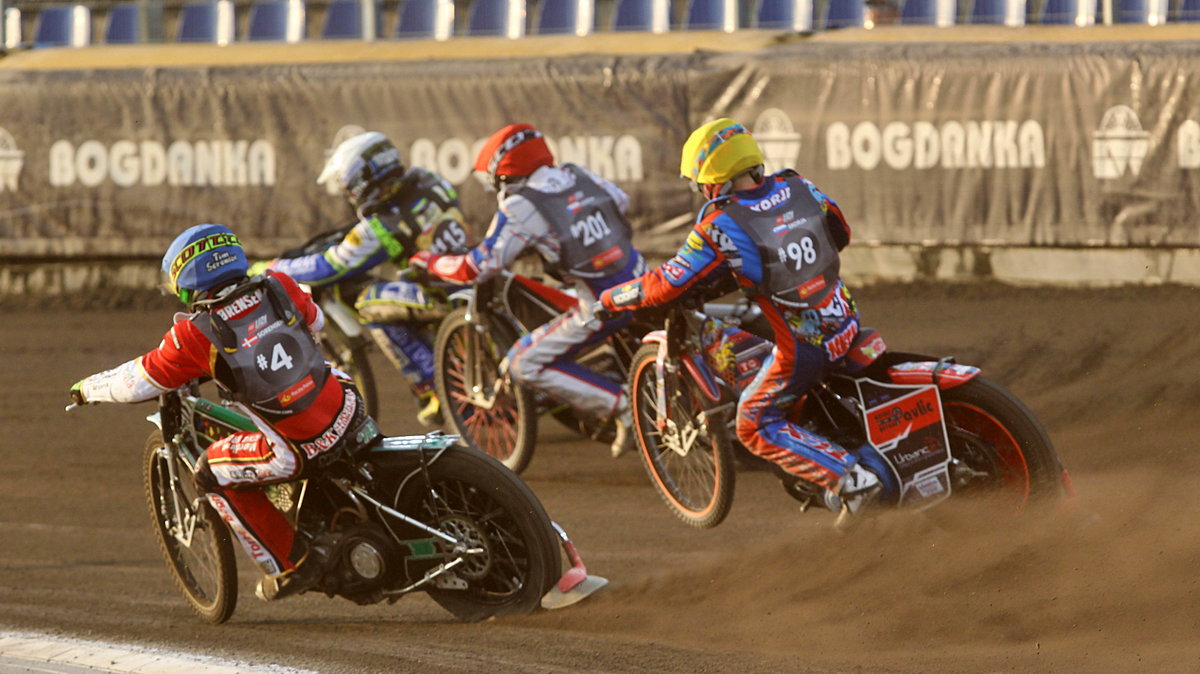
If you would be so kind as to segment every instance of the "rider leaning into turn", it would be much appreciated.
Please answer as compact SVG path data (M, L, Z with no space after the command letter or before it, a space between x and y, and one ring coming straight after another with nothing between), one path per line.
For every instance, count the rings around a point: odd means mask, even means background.
M288 274L301 283L318 286L360 275L389 261L403 270L409 257L419 250L441 253L465 252L470 246L456 190L438 175L418 167L406 168L395 145L380 132L366 132L342 142L331 155L318 179L318 184L335 183L341 187L359 219L342 241L320 253L288 255L265 263L266 267ZM422 406L417 418L424 426L440 424L440 405L433 388L432 330L447 311L445 303L418 283L402 280L376 282L366 287L355 301L355 308L384 354L404 373Z
M329 550L312 541L312 532L296 531L264 494L264 486L313 475L322 468L323 461L347 444L370 441L379 434L351 378L329 367L313 337L324 323L323 313L290 277L276 272L247 278L247 261L237 237L225 226L207 224L189 228L175 239L161 262L170 288L192 313L176 313L174 324L157 348L110 370L87 377L74 385L70 393L75 403L143 402L198 378L212 378L254 422L259 432L239 432L212 442L197 466L195 479L198 490L227 523L249 555L267 574L259 581L258 596L270 600L301 592L318 580Z
M497 131L484 144L474 165L477 176L498 193L499 208L489 227L485 240L465 255L439 255L423 252L410 259L410 265L423 266L439 278L464 283L478 283L511 266L526 249L534 248L553 275L574 285L579 301L571 310L521 338L508 353L510 372L519 383L547 393L598 420L614 420L617 433L611 449L616 457L631 448L629 402L622 386L573 361L574 353L607 337L628 323L625 317L601 321L590 312L598 292L632 279L644 272L645 261L631 243L632 228L624 216L630 198L614 184L575 164L556 165L542 134L528 124L512 124Z
M724 117L696 128L682 148L681 176L695 184L707 200L685 242L673 258L641 278L603 293L600 301L609 312L661 305L680 299L691 290L707 288L720 277L733 276L743 293L759 305L773 328L775 346L760 371L738 400L736 437L753 453L774 463L789 474L823 488L829 507L847 513L857 512L877 494L878 479L841 447L787 420L788 409L841 360L858 329L857 306L839 276L839 251L850 242L850 229L836 204L807 180L790 169L765 177L761 150L744 126Z

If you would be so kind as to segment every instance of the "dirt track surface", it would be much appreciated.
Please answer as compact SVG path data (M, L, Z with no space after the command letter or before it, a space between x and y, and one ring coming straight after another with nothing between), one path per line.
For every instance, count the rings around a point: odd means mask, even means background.
M1039 291L992 288L876 288L857 293L866 323L879 328L894 348L959 356L1011 388L1043 419L1079 490L1073 508L1050 519L1016 521L963 509L932 516L885 514L847 537L833 534L827 512L802 513L768 473L740 472L733 512L720 528L696 532L676 522L652 490L635 456L611 461L605 447L576 440L548 423L526 478L555 518L570 531L593 572L611 578L611 587L572 609L480 624L459 624L423 596L371 608L307 595L268 606L252 597L254 573L243 559L240 604L230 624L211 628L194 619L172 585L155 545L142 493L139 457L152 406L103 406L63 415L64 394L72 381L154 346L170 321L168 309L97 312L4 310L0 346L0 626L143 644L332 672L421 671L902 672L1124 672L1200 670L1200 576L1197 408L1200 401L1199 290ZM412 407L393 377L384 377L393 402L383 413L383 427L391 434L417 431Z

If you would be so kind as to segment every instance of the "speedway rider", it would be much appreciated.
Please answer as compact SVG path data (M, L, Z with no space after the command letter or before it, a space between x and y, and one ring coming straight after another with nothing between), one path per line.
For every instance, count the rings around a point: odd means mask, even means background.
M487 188L497 190L499 206L483 242L465 255L439 255L424 250L410 259L410 266L424 267L443 280L476 284L511 266L527 248L534 248L553 275L573 285L579 298L575 308L524 336L508 351L509 371L517 383L545 392L600 421L611 420L617 425L612 450L615 457L631 448L629 401L621 386L573 361L576 351L599 341L626 325L627 316L603 321L592 315L591 307L599 292L637 277L646 269L643 257L631 244L632 229L625 216L630 197L614 184L575 164L556 165L542 134L529 124L510 124L486 139L473 167Z
M432 172L416 167L406 169L396 146L380 132L366 132L345 140L333 151L318 179L318 184L335 183L343 189L359 220L338 244L316 254L284 254L281 258L254 265L253 272L265 267L286 273L301 283L320 286L358 275L389 261L403 270L409 257L419 249L439 253L465 252L470 246L456 191L449 183ZM375 282L364 289L355 301L355 308L382 351L406 377L421 405L417 418L424 426L441 423L440 405L433 388L432 326L447 313L445 304L418 283L405 280Z
M258 583L257 596L270 601L300 592L318 581L330 551L312 540L314 532L296 531L266 497L263 487L320 472L324 460L349 443L369 442L380 435L350 377L330 368L314 338L325 322L321 309L288 276L274 271L247 278L247 259L236 236L223 225L204 224L187 229L174 240L161 262L170 288L192 313L176 313L174 324L157 348L110 370L89 376L74 385L69 393L76 404L146 401L197 378L210 377L232 397L240 411L252 419L259 432L239 432L213 442L196 465L195 484L266 575Z
M837 445L787 420L788 409L841 360L858 329L857 306L839 276L839 251L850 242L850 229L837 205L810 182L790 169L765 177L761 150L746 128L727 117L704 124L690 135L681 154L680 175L695 184L707 200L686 240L673 258L633 282L603 292L601 302L606 310L614 312L666 304L731 275L745 295L758 304L774 330L774 348L737 403L736 437L754 454L771 461L788 474L823 488L827 506L842 513L839 520L859 511L877 495L879 478L857 463L855 457Z

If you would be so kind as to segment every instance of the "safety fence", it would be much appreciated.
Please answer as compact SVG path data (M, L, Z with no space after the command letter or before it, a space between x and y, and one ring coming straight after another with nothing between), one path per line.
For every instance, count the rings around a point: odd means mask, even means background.
M747 52L712 52L208 67L145 67L104 70L0 68L0 259L31 261L155 257L181 228L203 221L227 223L241 233L255 255L269 254L348 219L346 203L313 182L331 146L361 129L384 131L396 141L408 162L436 171L458 186L472 224L482 231L495 200L470 178L475 149L492 130L514 121L529 121L545 131L559 160L583 163L631 193L636 244L653 254L667 255L681 242L697 201L677 175L679 149L691 128L710 117L731 115L755 132L771 168L796 167L838 201L853 225L856 244L865 249L899 247L917 277L932 264L951 276L991 274L1008 250L1136 250L1164 258L1158 281L1196 274L1192 255L1172 252L1200 244L1200 42L1164 42L889 44L798 42ZM886 267L886 255L875 251L870 260ZM942 250L933 263L921 249Z

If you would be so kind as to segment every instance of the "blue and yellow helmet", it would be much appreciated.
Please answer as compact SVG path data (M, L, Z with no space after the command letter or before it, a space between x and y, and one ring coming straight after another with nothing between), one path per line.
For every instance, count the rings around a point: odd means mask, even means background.
M166 275L168 288L186 305L190 306L197 294L246 276L248 264L244 251L236 235L225 226L213 224L202 224L190 228L177 236L168 249L162 260L162 270Z

